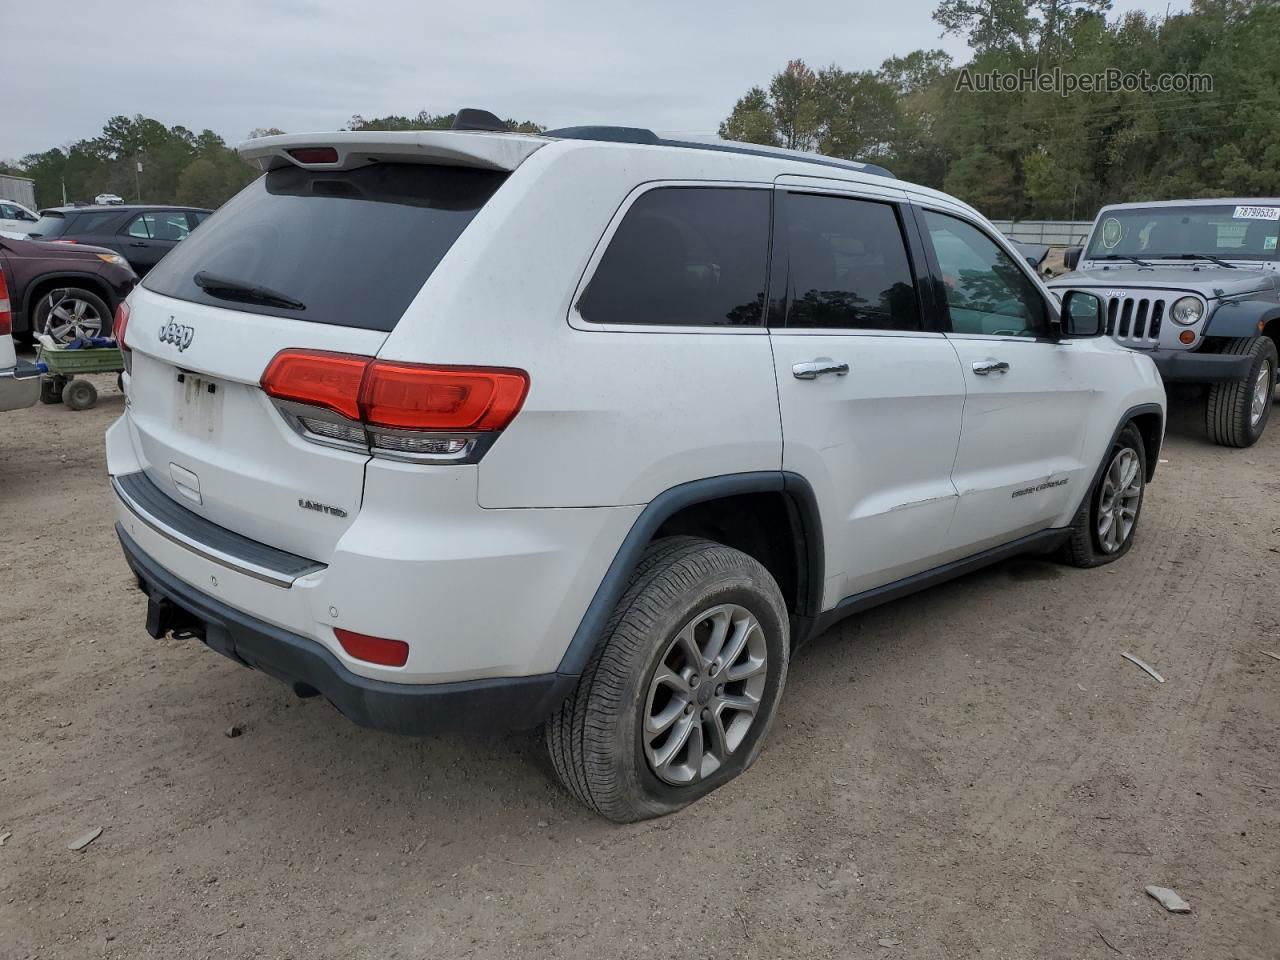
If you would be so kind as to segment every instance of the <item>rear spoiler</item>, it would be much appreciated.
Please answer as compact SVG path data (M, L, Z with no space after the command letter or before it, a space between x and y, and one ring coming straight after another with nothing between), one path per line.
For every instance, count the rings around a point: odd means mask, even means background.
M404 162L466 167L510 172L549 141L541 136L501 132L461 131L358 132L339 131L330 133L292 134L260 138L243 142L236 147L242 157L267 171L292 164L310 170L345 170L380 162Z

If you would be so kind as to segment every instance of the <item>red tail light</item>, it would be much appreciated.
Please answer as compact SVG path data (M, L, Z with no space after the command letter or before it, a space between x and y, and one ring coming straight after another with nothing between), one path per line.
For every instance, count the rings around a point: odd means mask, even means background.
M362 420L372 425L412 430L489 432L503 430L521 409L528 388L528 376L524 371L502 368L436 367L375 360L371 365L365 378L360 397Z
M127 349L125 338L130 314L130 309L127 302L122 301L118 306L115 313L113 325L113 333L118 345L122 350Z
M336 627L334 633L344 650L352 657L368 662L386 666L402 667L407 661L409 650L408 644L402 641L369 636Z
M12 332L12 315L6 278L4 272L0 269L0 336L7 335Z
M483 434L499 432L512 421L521 408L529 388L529 375L521 369L435 366L386 361L358 355L291 349L276 354L260 380L263 390L273 398L329 410L374 429L444 433ZM444 453L461 447L415 445L406 441L373 444L403 452Z
M272 360L262 377L261 386L270 397L331 410L351 420L360 420L359 399L361 383L372 358L348 354L290 349L281 351Z

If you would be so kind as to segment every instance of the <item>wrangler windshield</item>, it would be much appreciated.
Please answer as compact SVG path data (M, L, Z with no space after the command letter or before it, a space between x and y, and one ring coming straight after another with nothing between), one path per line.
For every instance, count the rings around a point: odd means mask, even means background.
M1131 208L1105 211L1091 238L1086 259L1188 259L1198 256L1228 260L1275 260L1280 233L1280 205L1234 205Z
M376 163L348 171L311 171L291 166L273 170L249 185L179 244L147 276L143 286L162 295L210 305L313 322L390 331L461 233L506 179L507 173L425 164Z

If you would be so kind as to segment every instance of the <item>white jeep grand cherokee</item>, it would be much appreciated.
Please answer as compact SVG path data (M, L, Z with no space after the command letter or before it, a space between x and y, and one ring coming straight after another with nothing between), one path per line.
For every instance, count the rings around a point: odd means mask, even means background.
M1056 552L1079 567L1116 560L1129 549L1163 436L1164 392L1152 360L1101 337L1099 300L1073 292L1061 308L1003 238L969 206L866 165L745 145L674 142L631 128L573 128L536 136L489 130L276 136L240 148L266 172L153 269L116 319L129 362L127 411L106 436L121 544L148 602L147 631L189 636L308 695L321 694L356 723L404 733L545 726L552 761L569 790L605 817L624 822L675 811L735 777L754 761L776 714L792 650L842 617L1013 554Z

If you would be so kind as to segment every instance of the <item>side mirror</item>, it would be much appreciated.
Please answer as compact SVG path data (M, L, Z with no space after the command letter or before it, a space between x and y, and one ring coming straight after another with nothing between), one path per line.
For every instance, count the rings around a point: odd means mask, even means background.
M1079 246L1068 247L1064 252L1063 257L1064 266L1067 270L1071 271L1076 269L1082 254L1083 247Z
M1094 294L1078 290L1070 290L1063 296L1060 317L1061 336L1068 338L1084 338L1101 336L1104 331L1104 310L1102 300Z

